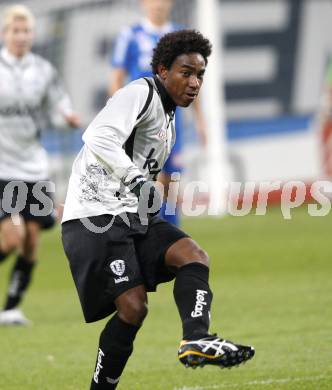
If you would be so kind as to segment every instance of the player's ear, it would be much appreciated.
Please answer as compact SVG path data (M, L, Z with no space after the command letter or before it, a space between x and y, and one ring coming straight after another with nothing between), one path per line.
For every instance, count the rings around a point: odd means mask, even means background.
M157 68L158 72L159 77L160 76L162 80L165 80L166 79L168 74L168 70L164 65L160 64L159 64Z

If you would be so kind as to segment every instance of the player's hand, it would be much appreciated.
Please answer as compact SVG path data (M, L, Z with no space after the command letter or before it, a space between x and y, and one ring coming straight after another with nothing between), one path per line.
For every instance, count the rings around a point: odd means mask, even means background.
M147 181L142 175L138 175L140 176L135 177L130 183L128 187L133 194L135 194L139 201L141 194L141 190L143 186Z
M135 194L139 201L138 210L139 214L150 215L157 215L159 212L162 204L162 200L158 190L156 188L153 183L148 181L142 176L138 176L133 179L129 186L130 191Z
M71 113L73 114L67 114L65 115L65 119L67 123L70 127L77 128L81 127L81 120L79 116L75 113Z

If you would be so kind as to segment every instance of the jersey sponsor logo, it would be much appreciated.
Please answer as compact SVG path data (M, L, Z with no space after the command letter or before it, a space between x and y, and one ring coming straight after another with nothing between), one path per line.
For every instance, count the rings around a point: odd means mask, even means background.
M38 107L30 106L11 106L7 107L4 107L0 108L0 115L3 116L28 116L35 117L38 112Z
M99 374L101 370L103 367L101 363L102 363L102 359L105 355L103 351L99 348L97 360L96 367L93 377L96 384L97 383L98 385L99 378Z
M203 310L207 303L205 300L205 295L209 293L208 292L204 290L198 290L200 289L196 290L196 302L195 306L194 311L191 312L191 317L195 318L204 316L203 315Z
M158 161L154 158L152 157L156 149L152 148L149 153L143 166L143 170L144 169L148 168L149 173L153 176L155 180L157 177L157 176L161 170L159 167Z
M116 260L115 260L110 263L110 267L113 273L116 275L121 277L124 274L125 270L125 264L124 260L118 259Z

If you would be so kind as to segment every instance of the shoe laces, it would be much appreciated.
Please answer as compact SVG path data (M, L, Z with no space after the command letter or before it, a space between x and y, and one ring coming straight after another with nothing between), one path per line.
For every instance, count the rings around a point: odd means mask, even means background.
M228 347L227 348L233 351L237 351L238 349L236 345L235 345L231 342L227 340L219 338L217 335L212 335L205 338L191 342L192 343L198 345L201 349L202 352L205 353L210 350L211 352L214 351L214 356L216 356L221 355L225 353L225 351L224 347Z

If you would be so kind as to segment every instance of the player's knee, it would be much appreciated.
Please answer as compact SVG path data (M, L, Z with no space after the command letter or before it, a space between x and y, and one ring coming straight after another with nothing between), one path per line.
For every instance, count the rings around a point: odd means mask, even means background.
M200 262L208 267L209 267L210 260L209 257L208 253L203 249L199 247L198 250L198 257L200 260Z
M127 304L119 308L118 309L118 314L121 319L126 322L135 325L140 326L143 322L148 313L148 308L147 303L145 300L137 299L132 299L127 302Z
M38 240L30 239L25 241L23 247L22 252L23 256L27 258L27 259L31 259L33 262L35 259L38 246Z
M165 258L165 262L168 267L179 268L191 263L200 263L208 267L209 267L209 257L206 251L199 246L195 241L189 238L183 238L171 246L166 253Z
M191 257L190 255L191 261L189 262L193 262L200 263L208 267L209 267L209 256L207 252L202 248L194 241L193 240L191 247Z
M6 253L22 248L26 235L26 231L24 223L21 217L17 216L14 216L15 222L11 219L7 218L1 222L0 227L0 234L1 250Z
M200 263L206 266L207 267L209 267L209 262L210 262L208 254L205 250L198 246L197 246L193 252L192 262L191 260L190 262Z

